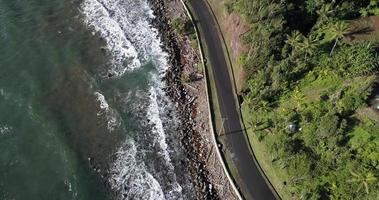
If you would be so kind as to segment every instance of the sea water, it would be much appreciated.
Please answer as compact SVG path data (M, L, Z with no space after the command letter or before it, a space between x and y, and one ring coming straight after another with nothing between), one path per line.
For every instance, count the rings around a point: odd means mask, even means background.
M146 0L0 0L0 199L26 199L30 200L59 199L193 199L194 193L187 167L180 165L185 157L180 146L179 137L180 126L174 104L164 93L165 83L162 79L170 66L167 60L168 55L162 49L158 31L152 26L153 12Z

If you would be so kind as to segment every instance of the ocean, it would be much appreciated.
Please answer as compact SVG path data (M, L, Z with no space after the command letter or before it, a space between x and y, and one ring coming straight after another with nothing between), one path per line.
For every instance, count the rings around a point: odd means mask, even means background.
M185 155L180 144L180 123L175 105L165 93L166 83L162 80L170 66L167 53L163 49L157 30L152 26L153 12L146 0L0 0L0 7L0 200L27 200L76 199L80 200L113 199L144 199L148 200L173 199L195 199L194 190L187 166L182 165Z

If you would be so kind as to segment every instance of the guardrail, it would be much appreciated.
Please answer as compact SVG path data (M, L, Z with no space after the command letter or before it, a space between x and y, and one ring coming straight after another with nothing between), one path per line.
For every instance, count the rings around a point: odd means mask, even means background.
M207 82L208 82L207 77L207 70L204 70L205 76L204 81L205 81L208 107L208 112L209 118L208 116L212 138L212 142L216 150L217 157L221 164L224 172L227 177L230 184L235 194L238 198L239 200L243 200L242 196L236 186L233 179L232 178L223 158L217 143L216 134L214 130L213 124L212 122L210 106L208 85ZM190 19L193 26L195 30L199 50L201 59L205 68L207 64L204 58L203 51L202 42L201 44L198 28L195 23L192 14L189 10L186 3L185 4L185 0L180 0L187 13L187 14Z

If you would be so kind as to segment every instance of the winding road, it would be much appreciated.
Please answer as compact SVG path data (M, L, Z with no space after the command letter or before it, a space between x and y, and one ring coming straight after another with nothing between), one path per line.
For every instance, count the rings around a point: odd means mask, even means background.
M231 155L233 164L239 176L234 178L245 199L262 200L276 200L278 197L260 169L255 158L252 154L241 124L239 114L236 106L237 104L230 75L228 69L228 60L225 56L222 43L223 41L220 37L217 21L216 21L212 12L204 0L187 0L187 4L192 8L191 11L194 16L197 25L200 29L201 40L206 43L208 59L212 65L212 70L214 76L220 110L222 117L224 120L224 130L227 143L225 147L230 154Z

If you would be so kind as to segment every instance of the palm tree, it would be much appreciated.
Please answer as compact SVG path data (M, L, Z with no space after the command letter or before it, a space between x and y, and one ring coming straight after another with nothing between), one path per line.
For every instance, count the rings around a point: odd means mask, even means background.
M375 177L372 173L362 174L364 173L359 173L352 171L350 171L351 174L353 178L352 179L347 182L349 182L353 183L356 182L361 184L361 188L360 186L357 191L359 191L364 185L365 191L368 195L369 193L369 184L377 181L377 177Z
M317 45L318 41L315 37L311 36L307 37L307 38L302 35L299 31L295 31L291 33L293 34L287 36L287 38L286 43L292 46L293 49L297 51L304 52L305 54L305 60L307 60L307 56L309 55L313 55L316 51L317 49Z
M297 102L297 109L300 109L301 107L304 103L306 99L304 95L301 91L298 90L300 89L295 89L294 93L293 94L294 102Z
M330 53L331 56L339 40L343 38L343 37L349 33L348 27L349 29L349 27L347 23L343 21L338 21L329 26L328 31L333 41L334 39L335 41L335 42L332 49Z
M318 40L315 38L311 36L310 37L304 38L303 42L300 45L300 50L305 52L305 61L307 61L307 57L308 55L311 56L317 51Z
M330 16L334 13L333 5L330 3L326 4L323 4L321 8L315 12L319 15L320 22L323 23L328 21Z
M290 45L292 48L296 50L300 48L301 45L300 45L303 40L304 40L304 36L298 31L297 30L293 32L292 33L291 35L287 35L287 38L286 43Z

